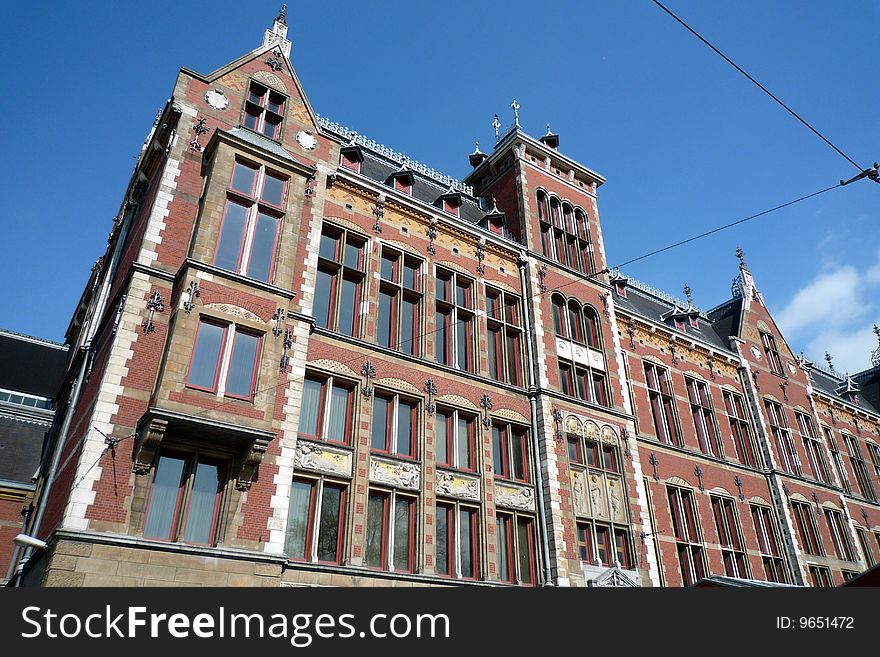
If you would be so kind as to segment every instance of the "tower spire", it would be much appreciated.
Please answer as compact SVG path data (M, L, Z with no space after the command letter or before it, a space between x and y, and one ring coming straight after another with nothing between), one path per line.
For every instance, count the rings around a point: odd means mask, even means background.
M286 3L281 5L278 16L274 19L272 28L265 31L262 47L274 46L282 52L285 56L289 58L292 44L287 38L288 25L286 21L287 7Z
M282 3L278 16L274 21L283 25L287 26L286 19L287 7L286 3Z

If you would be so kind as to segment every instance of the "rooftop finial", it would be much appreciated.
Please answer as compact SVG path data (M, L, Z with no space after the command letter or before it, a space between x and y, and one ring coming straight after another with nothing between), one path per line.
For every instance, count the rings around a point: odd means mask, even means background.
M878 339L878 345L877 349L873 352L871 357L872 367L880 367L880 328L876 323L873 327L873 331Z
M824 358L828 364L829 368L832 370L834 369L833 364L833 358L830 353L826 351L824 357Z
M511 104L511 106L514 112L514 123L516 127L519 127L519 116L518 111L519 113L520 106L516 99L515 98Z
M475 141L475 149L474 154L480 154L481 152L479 148L479 142L477 141Z
M492 125L494 129L495 133L496 143L500 140L500 131L501 123L499 117L497 113L495 113Z
M284 25L286 25L286 17L287 7L285 2L281 6L279 14L275 21Z
M689 306L693 306L692 289L688 284L685 284L683 291L687 299Z
M745 260L745 256L744 251L739 245L736 250L736 255L740 262L740 267L747 267Z
M546 124L547 130L547 135L552 135L551 127L550 123L548 123Z

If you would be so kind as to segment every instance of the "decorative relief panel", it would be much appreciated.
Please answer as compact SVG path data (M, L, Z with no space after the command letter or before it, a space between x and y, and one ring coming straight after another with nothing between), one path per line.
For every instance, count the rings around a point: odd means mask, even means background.
M259 81L286 94L288 93L288 91L282 80L277 76L272 73L264 71L260 71L253 75L254 79Z
M307 363L307 367L331 371L340 374L348 375L353 377L357 377L356 373L351 369L342 363L326 359L320 359L315 361L311 361Z
M453 405L474 410L478 410L475 404L461 396L452 394L446 394L436 398L438 402L444 402Z
M417 491L420 487L421 475L421 469L419 463L408 463L383 459L370 456L369 481Z
M604 355L600 351L593 349L588 349L588 364L593 368L601 371L605 371L605 362Z
M498 409L493 411L493 416L496 417L526 424L530 421L526 417L519 413L510 409Z
M204 305L205 307L221 313L239 317L245 320L262 323L265 323L261 318L250 311L235 305L224 303L209 303Z
M602 473L588 470L572 470L570 474L572 486L574 511L578 515L587 516L603 520L610 520L616 523L627 523L627 510L622 479L615 476L609 476Z
M350 477L352 472L352 456L350 452L299 439L297 443L294 458L294 467L326 473Z
M572 351L572 344L568 341L560 338L556 338L556 350L559 357L569 360L573 360Z
M618 444L617 435L614 429L608 425L604 425L601 430L601 441L614 445Z
M385 378L374 382L378 385L410 393L417 395L421 395L421 392L413 385L401 379L395 378Z
M535 511L535 494L531 488L523 486L516 486L504 484L496 484L495 489L496 496L495 499L497 506L507 507L532 511Z
M480 480L476 477L471 477L451 472L438 470L436 478L436 485L435 492L439 495L445 495L470 500L479 501L480 497Z

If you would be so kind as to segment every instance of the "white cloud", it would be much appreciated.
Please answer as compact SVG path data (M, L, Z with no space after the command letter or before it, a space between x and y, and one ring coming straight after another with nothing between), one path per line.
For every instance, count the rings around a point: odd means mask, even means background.
M844 325L856 319L865 312L865 307L859 296L859 274L853 267L847 266L828 273L821 274L806 286L797 292L791 300L776 316L777 320L787 336L793 338L813 326Z
M821 273L796 293L782 309L774 314L782 331L796 352L800 346L810 360L823 363L826 351L832 355L835 370L853 373L870 368L870 354L877 346L877 339L872 330L873 321L877 321L875 299L879 297L877 288L880 284L880 250L876 262L866 270L860 271L851 266L840 266Z

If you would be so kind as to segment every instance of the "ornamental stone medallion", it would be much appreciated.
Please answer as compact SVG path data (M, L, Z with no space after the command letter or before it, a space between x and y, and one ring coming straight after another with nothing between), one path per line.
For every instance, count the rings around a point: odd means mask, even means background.
M220 111L225 110L228 106L229 100L221 90L212 89L206 92L205 99L208 105L213 108Z

